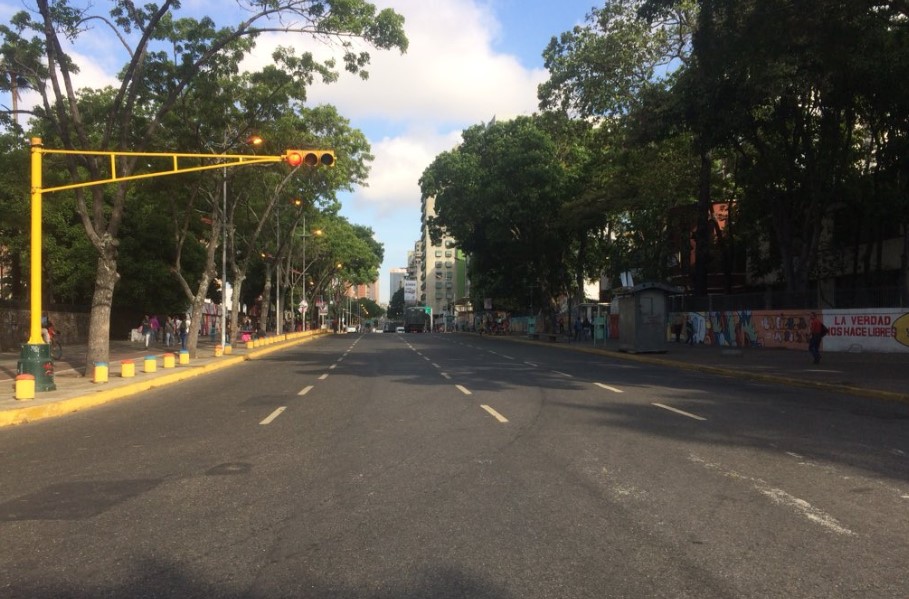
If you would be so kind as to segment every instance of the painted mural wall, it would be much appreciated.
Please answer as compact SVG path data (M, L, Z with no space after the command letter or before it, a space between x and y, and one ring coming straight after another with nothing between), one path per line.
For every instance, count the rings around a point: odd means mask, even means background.
M752 347L806 350L808 341L808 326L811 310L759 311L743 310L715 312L688 312L684 318L693 322L694 340L699 343L724 347L748 348ZM909 352L909 312L905 309L882 308L878 309L844 310L820 310L816 311L830 331L821 344L824 351L860 352ZM670 315L671 323L675 315Z

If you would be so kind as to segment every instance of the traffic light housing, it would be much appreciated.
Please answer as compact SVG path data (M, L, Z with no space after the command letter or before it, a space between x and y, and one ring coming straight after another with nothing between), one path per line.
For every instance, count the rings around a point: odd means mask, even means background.
M313 149L304 150L298 149L287 149L282 157L285 162L294 168L304 166L315 167L320 166L333 167L335 164L335 155L333 150Z

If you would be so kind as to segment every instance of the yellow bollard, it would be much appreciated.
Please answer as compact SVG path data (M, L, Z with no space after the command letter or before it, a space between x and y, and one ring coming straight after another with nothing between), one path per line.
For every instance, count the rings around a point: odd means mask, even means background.
M15 379L15 400L30 400L35 398L36 387L34 375L24 373L22 374L18 374Z
M131 378L135 377L135 362L131 359L126 359L121 361L121 378Z
M223 354L223 350L222 345L218 344L216 344L214 350L214 356L217 357L221 357Z
M96 362L95 364L93 382L96 383L107 383L108 381L109 370L107 362Z
M232 353L232 345L228 343L226 343L223 350L224 355L231 355Z
M156 372L157 368L156 357L152 355L144 357L144 373L152 373Z
M175 367L175 355L172 353L165 353L163 356L163 368L167 369Z
M188 350L181 350L179 353L179 364L181 365L185 365L189 364L189 354Z

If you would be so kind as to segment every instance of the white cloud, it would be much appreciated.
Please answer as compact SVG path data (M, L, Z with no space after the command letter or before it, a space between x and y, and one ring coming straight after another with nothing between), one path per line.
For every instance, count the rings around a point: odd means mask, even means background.
M329 84L316 83L307 91L310 104L331 103L356 126L370 135L369 127L361 123L380 121L398 131L370 139L375 157L367 187L356 192L353 203L387 217L402 210L419 210L420 194L418 181L423 171L439 153L458 145L462 129L493 118L504 119L533 112L537 108L536 88L546 77L545 71L527 69L513 56L496 53L491 47L501 27L494 15L480 3L461 0L391 0L377 4L390 7L405 17L405 31L410 43L406 54L365 48L371 55L368 81L344 72L339 81ZM299 36L275 34L260 37L254 56L247 61L246 68L257 69L271 62L271 53L277 45L294 46L300 50L309 50L319 57L339 56L339 50L310 40L301 43Z
M326 85L318 82L308 91L311 104L331 103L349 118L382 118L398 122L473 123L488 120L493 114L503 119L534 111L537 105L536 86L545 79L545 71L524 69L516 57L494 53L492 43L500 26L492 13L475 3L462 0L396 0L391 6L406 18L405 31L409 40L409 50L403 55L394 51L378 51L367 48L371 55L367 82L345 73L338 82ZM271 52L277 44L301 47L300 38L286 35L268 35L258 41L256 55L248 65L257 68L271 61ZM331 48L309 41L304 47L323 57L331 56Z
M419 178L425 169L439 153L451 149L460 142L460 131L454 131L447 134L439 134L423 132L414 132L393 137L386 137L373 143L373 152L377 159L372 164L368 187L358 190L354 198L354 205L368 207L382 217L389 217L401 210L419 210L420 200Z

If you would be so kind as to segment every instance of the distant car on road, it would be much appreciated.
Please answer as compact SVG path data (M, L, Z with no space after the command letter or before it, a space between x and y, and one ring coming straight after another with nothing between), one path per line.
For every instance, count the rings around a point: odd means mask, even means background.
M405 328L402 326L398 326L395 330L396 333L403 333L405 332Z
M346 332L349 333L356 333L357 331L357 327L355 326L347 326L346 328Z

